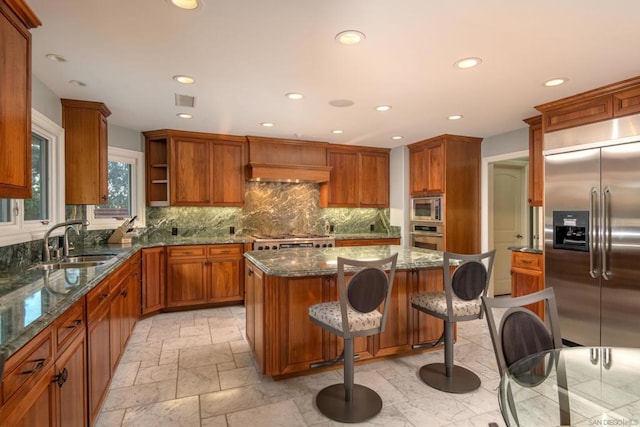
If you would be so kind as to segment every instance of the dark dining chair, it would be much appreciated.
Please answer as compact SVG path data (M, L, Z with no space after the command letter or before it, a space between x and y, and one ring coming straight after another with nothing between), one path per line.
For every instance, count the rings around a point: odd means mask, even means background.
M419 293L411 297L412 307L420 311L440 319L444 320L444 331L442 337L434 343L416 344L414 348L436 345L444 341L444 363L435 363L422 366L419 372L420 378L428 385L442 391L454 393L464 393L472 391L480 387L481 381L476 374L465 368L454 364L454 323L482 318L483 311L480 297L486 295L493 266L496 249L484 253L468 255L444 252L443 257L443 271L444 291ZM452 274L450 269L457 264Z
M339 301L312 305L308 308L310 320L315 324L344 339L344 350L339 360L344 360L344 382L329 386L320 391L316 397L316 404L321 413L333 420L348 423L362 422L373 417L379 413L382 407L382 399L373 389L354 383L354 338L379 334L384 331L389 304L388 303L392 290L398 254L396 253L386 258L369 261L352 260L339 257L337 261L338 278L337 282ZM345 276L346 266L355 267L358 271L348 280ZM388 275L382 268L388 265ZM382 305L382 311L378 310Z
M510 366L526 357L549 350L562 348L562 341L555 295L552 287L537 292L514 298L494 298L483 296L482 303L484 308L498 368L501 377L506 373ZM519 372L510 372L515 381L527 387L535 387L545 380L554 366L556 366L557 385L561 425L569 425L570 421L569 399L566 391L568 387L563 359L538 357L527 361ZM524 306L544 302L545 321ZM498 326L496 322L496 311L505 309ZM513 405L512 396L508 395L508 404Z

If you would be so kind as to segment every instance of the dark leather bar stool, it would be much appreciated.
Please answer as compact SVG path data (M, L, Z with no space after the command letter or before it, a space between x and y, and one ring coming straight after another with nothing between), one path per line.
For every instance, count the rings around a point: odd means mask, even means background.
M378 334L384 331L389 304L387 303L392 291L398 253L384 259L369 261L351 260L339 257L337 261L339 301L335 302L317 304L309 307L309 315L312 322L345 340L343 354L335 362L344 359L344 383L331 385L320 391L316 397L316 404L321 413L333 420L348 423L362 422L377 415L382 407L382 400L375 391L362 385L354 384L354 353L353 338ZM355 267L359 269L348 282L345 278L345 266ZM385 265L390 265L388 275L383 269ZM382 304L382 311L377 310Z
M444 291L427 292L414 295L411 300L412 307L425 313L444 320L444 331L442 336L436 343L415 344L414 348L437 345L444 341L445 349L445 362L430 364L421 367L419 374L422 380L430 386L442 391L454 393L464 393L472 391L478 388L481 382L477 375L465 368L454 364L453 358L454 332L454 323L458 322L478 319L482 317L483 311L480 297L486 295L494 262L495 254L495 249L486 253L469 255L458 254L447 252L443 253L443 271ZM451 267L460 262L458 266L451 275Z

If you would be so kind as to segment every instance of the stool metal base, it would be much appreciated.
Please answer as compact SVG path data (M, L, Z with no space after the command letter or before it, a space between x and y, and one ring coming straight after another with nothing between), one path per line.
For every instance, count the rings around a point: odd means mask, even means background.
M355 423L364 421L373 417L381 411L382 405L382 401L379 395L371 389L358 384L354 384L352 400L348 403L345 399L345 384L335 384L322 389L316 397L316 404L321 413L333 420L345 423Z
M446 376L446 367L444 363L435 363L421 366L419 373L420 378L428 385L442 391L452 393L465 393L473 391L480 387L481 381L477 375L467 369L460 366L454 365L452 375L449 377Z

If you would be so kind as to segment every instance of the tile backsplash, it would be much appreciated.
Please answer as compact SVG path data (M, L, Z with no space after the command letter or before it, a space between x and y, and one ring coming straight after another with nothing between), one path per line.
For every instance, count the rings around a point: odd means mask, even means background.
M372 224L376 233L390 232L390 210L386 208L319 208L320 192L318 184L310 183L246 182L245 204L242 208L236 207L146 207L146 228L139 233L141 237L164 239L172 235L172 229L177 229L178 236L218 236L229 235L232 227L235 234L250 235L255 234L310 233L324 234L326 226L331 225L335 234L368 233ZM0 271L31 264L40 260L43 246L42 239L29 242L0 247ZM79 238L73 236L75 246L80 250L105 243L113 230L97 230L93 231L82 231ZM67 219L77 219L86 217L86 209L82 206L68 206L66 212ZM52 244L57 245L57 239L52 239Z

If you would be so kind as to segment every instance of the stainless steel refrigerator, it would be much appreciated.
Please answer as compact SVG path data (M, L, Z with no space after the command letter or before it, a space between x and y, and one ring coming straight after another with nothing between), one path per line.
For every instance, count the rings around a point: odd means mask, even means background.
M563 340L583 345L600 345L640 347L640 142L626 142L613 145L569 151L567 147L555 154L547 154L545 134L545 286L554 288L556 294ZM550 135L550 142L554 144L554 136ZM570 137L570 132L562 138Z

